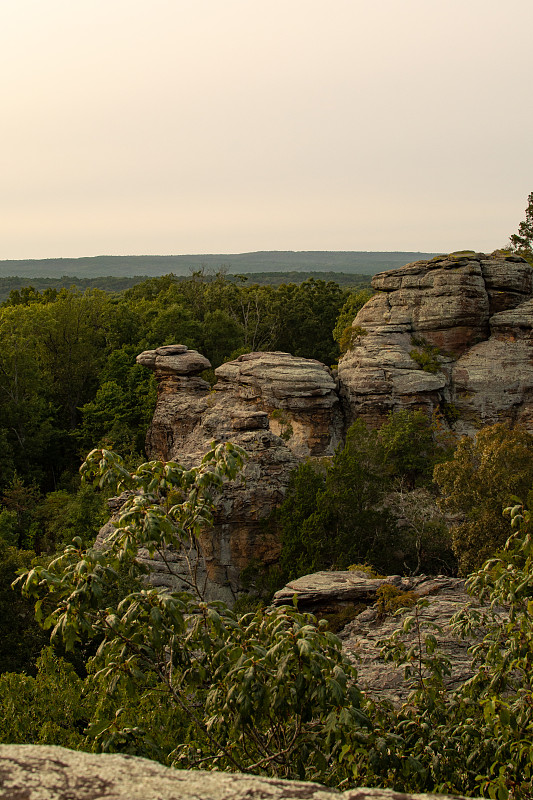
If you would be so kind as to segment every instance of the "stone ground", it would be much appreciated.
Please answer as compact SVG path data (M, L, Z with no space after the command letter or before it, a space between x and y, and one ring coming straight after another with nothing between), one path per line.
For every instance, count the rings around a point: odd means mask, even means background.
M388 790L360 788L341 793L326 788L318 784L274 779L248 775L201 771L174 770L152 761L128 755L84 753L53 746L17 745L0 745L0 800L428 800L436 795L409 795Z

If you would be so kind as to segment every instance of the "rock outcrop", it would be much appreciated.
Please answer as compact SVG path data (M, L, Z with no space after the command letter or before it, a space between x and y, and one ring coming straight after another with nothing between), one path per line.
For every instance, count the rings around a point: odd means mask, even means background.
M402 588L402 578L398 575L381 578L373 578L363 571L353 570L344 571L323 571L304 576L291 581L274 595L273 605L290 605L295 595L300 610L312 613L321 612L331 606L352 605L360 603L370 604L375 601L378 590L385 585L391 585Z
M319 361L295 357L281 352L260 352L243 355L215 370L217 381L212 390L199 374L211 365L203 356L180 345L173 345L139 354L137 362L153 369L158 385L158 402L147 440L147 449L150 456L162 458L179 458L182 463L195 462L212 440L234 439L246 431L268 430L279 438L297 458L332 455L343 434L343 421L335 382L329 369Z
M213 528L205 531L200 540L200 583L205 571L207 597L232 602L241 587L241 572L251 564L267 564L276 562L280 549L279 537L269 518L283 498L291 473L301 458L331 456L342 435L342 417L335 382L329 369L316 360L297 358L285 353L250 353L223 365L215 371L218 381L212 389L200 373L211 365L202 355L181 345L171 345L139 354L137 362L153 370L158 384L158 401L147 439L147 454L152 459L176 460L189 467L197 464L212 442L232 441L245 449L248 455L241 479L226 485L218 504ZM175 556L173 566L177 576L169 578L158 559L149 560L147 552L144 559L150 568L150 582L182 589L180 576L188 566ZM98 543L102 544L110 528L101 530Z
M412 686L406 681L403 668L383 660L381 655L382 641L388 639L402 624L402 618L390 614L382 618L375 604L358 614L340 633L345 651L353 660L357 668L359 685L364 692L377 698L386 698L395 703L405 701ZM453 689L466 681L471 675L471 658L467 650L473 642L458 638L451 629L449 624L451 617L473 601L466 593L464 581L456 578L419 576L415 578L402 578L398 588L428 600L428 606L419 609L418 614L423 636L430 633L435 636L440 653L450 660L451 674L444 678L446 685ZM414 628L404 638L407 648L418 645L418 630Z
M0 745L0 800L157 800L252 800L429 800L434 796L405 794L388 790L359 788L341 793L318 784L220 772L176 770L146 759L127 755L85 753L54 746L18 745ZM465 800L455 795L453 800ZM448 800L441 795L441 800Z
M512 424L521 424L533 432L533 300L529 300L514 308L498 312L489 319L491 336L470 349L453 365L450 378L450 395L455 407L456 422L455 429L461 433L470 433L481 426L506 421Z
M464 252L421 261L373 277L372 285L378 292L361 310L354 321L355 345L339 362L339 378L347 419L363 418L375 426L383 423L389 411L402 408L421 409L429 413L438 412L461 433L473 433L479 426L507 419L528 424L531 417L532 357L531 343L533 270L521 257L497 252L489 256L481 253Z
M402 618L384 613L376 601L379 589L387 585L407 594L407 604L419 598L427 599L428 605L418 611L423 632L435 634L441 653L451 662L451 674L444 679L452 689L471 677L469 649L471 642L459 638L451 629L449 623L452 616L474 600L466 593L464 580L444 576L434 577L421 576L411 577L389 576L377 579L359 571L336 571L311 574L292 581L274 596L274 605L292 604L293 596L297 597L299 610L313 613L320 617L329 618L331 614L353 617L338 634L343 642L343 649L357 666L359 687L368 694L397 703L404 702L411 688L405 679L403 668L384 661L380 654L383 641L402 625ZM405 638L407 648L418 645L417 632L414 628ZM505 617L504 609L499 612Z

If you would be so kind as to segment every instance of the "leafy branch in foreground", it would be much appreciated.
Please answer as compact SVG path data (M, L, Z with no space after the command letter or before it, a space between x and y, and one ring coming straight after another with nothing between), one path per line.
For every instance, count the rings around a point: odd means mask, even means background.
M38 566L18 578L25 595L35 598L38 621L51 632L51 640L61 640L69 651L91 638L99 647L86 666L98 698L87 734L101 749L137 752L181 765L257 772L286 777L328 778L335 783L342 748L348 748L354 732L371 726L361 707L361 696L355 685L355 671L342 652L340 640L316 626L314 618L290 608L263 610L239 617L221 603L206 603L193 594L143 585L144 572L136 559L141 548L157 553L195 539L200 529L212 520L215 496L224 480L236 478L244 457L243 451L228 443L212 447L198 468L187 471L177 463L149 462L130 474L117 456L105 450L92 451L82 469L85 480L131 492L105 550L83 550L78 539L46 567Z
M72 707L81 696L83 711L69 729L38 730L35 720L17 718L16 741L23 740L28 727L41 742L54 735L77 746L149 756L182 767L214 768L313 780L344 788L359 785L389 787L397 791L458 793L504 800L529 800L533 795L533 554L530 514L518 501L508 510L513 532L504 550L468 579L467 588L476 600L451 621L458 635L473 636L471 677L456 689L448 683L449 662L438 651L439 632L426 617L423 600L412 608L388 648L390 658L405 669L413 689L402 707L364 697L357 688L355 672L336 637L315 624L315 619L292 608L268 608L240 617L220 603L206 603L193 594L144 585L145 574L136 559L140 548L169 543L180 523L191 535L213 515L214 492L223 480L234 475L235 449L225 444L213 449L195 473L154 461L129 474L111 453L93 454L85 471L91 479L105 482L113 472L116 488L134 492L129 509L106 551L83 550L78 540L47 567L37 567L18 578L26 594L35 598L38 618L70 651L91 638L98 650L86 665L89 675L81 688L75 674L47 656L37 677L0 679L0 708L20 708L18 686L24 690L21 713L28 715L34 697L63 680Z
M455 690L445 685L445 678L450 672L450 661L438 651L435 626L420 615L428 601L421 600L401 627L385 645L384 654L404 668L407 679L412 680L412 692L400 710L394 710L386 704L376 704L373 717L377 736L380 730L389 747L388 772L393 788L409 791L461 792L470 796L482 795L499 800L529 800L533 795L533 550L530 512L516 498L516 505L505 510L514 530L501 553L468 578L467 589L475 600L451 619L451 626L460 637L471 637L471 677ZM383 781L385 775L382 763L373 779ZM391 737L390 726L392 713L396 720ZM412 637L403 637L414 630L414 644Z
M136 557L139 547L145 548L150 557L157 556L170 576L176 574L170 556L173 551L181 553L188 567L188 576L180 572L179 577L181 582L203 599L205 594L205 585L201 585L198 576L198 569L201 558L198 538L201 530L212 525L215 500L226 480L233 480L238 476L246 457L245 451L232 443L213 445L202 459L201 464L188 470L176 462L153 461L142 464L131 473L125 468L123 460L113 452L103 449L96 449L90 452L80 470L82 479L102 488L107 488L118 494L125 493L126 497L114 525L115 529L106 541L107 552L116 553L120 560L131 560Z

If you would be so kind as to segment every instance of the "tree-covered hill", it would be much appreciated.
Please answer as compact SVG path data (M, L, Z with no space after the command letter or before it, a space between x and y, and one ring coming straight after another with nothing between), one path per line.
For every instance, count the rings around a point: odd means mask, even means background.
M60 258L17 260L0 260L0 276L51 277L59 278L67 274L86 278L108 276L157 276L172 272L176 275L189 275L192 271L203 268L216 271L222 269L232 273L249 273L305 271L358 273L371 275L380 271L397 267L418 259L432 257L436 253L404 252L324 251L262 251L253 253L227 254L116 256L101 256L78 258Z

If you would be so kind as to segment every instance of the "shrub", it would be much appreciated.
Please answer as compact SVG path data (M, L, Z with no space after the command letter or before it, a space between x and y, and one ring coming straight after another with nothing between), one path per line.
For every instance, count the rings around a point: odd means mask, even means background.
M439 348L430 344L422 337L418 337L412 336L411 343L420 349L414 349L410 351L409 355L425 372L436 373L440 371L440 362L439 358L440 352Z
M464 575L481 565L485 559L503 547L508 534L508 528L502 516L503 507L508 505L512 496L526 496L533 482L533 436L520 427L511 428L507 425L501 423L481 429L475 438L464 437L458 444L452 459L435 467L434 477L442 495L439 502L443 510L455 514L456 518L451 527L452 543L459 565L460 572Z
M408 526L402 518L403 498L411 494L405 491L430 482L434 466L448 451L435 434L432 421L421 411L401 410L392 414L379 431L369 430L360 419L349 428L344 446L339 447L330 463L317 467L310 462L299 467L292 475L285 498L278 512L282 542L281 564L282 576L286 580L319 570L331 568L346 569L352 563L367 562L382 572L418 572L435 565L442 571L451 572L455 566L447 534L430 492L424 492L425 504L411 504L409 514L416 512L416 517Z

